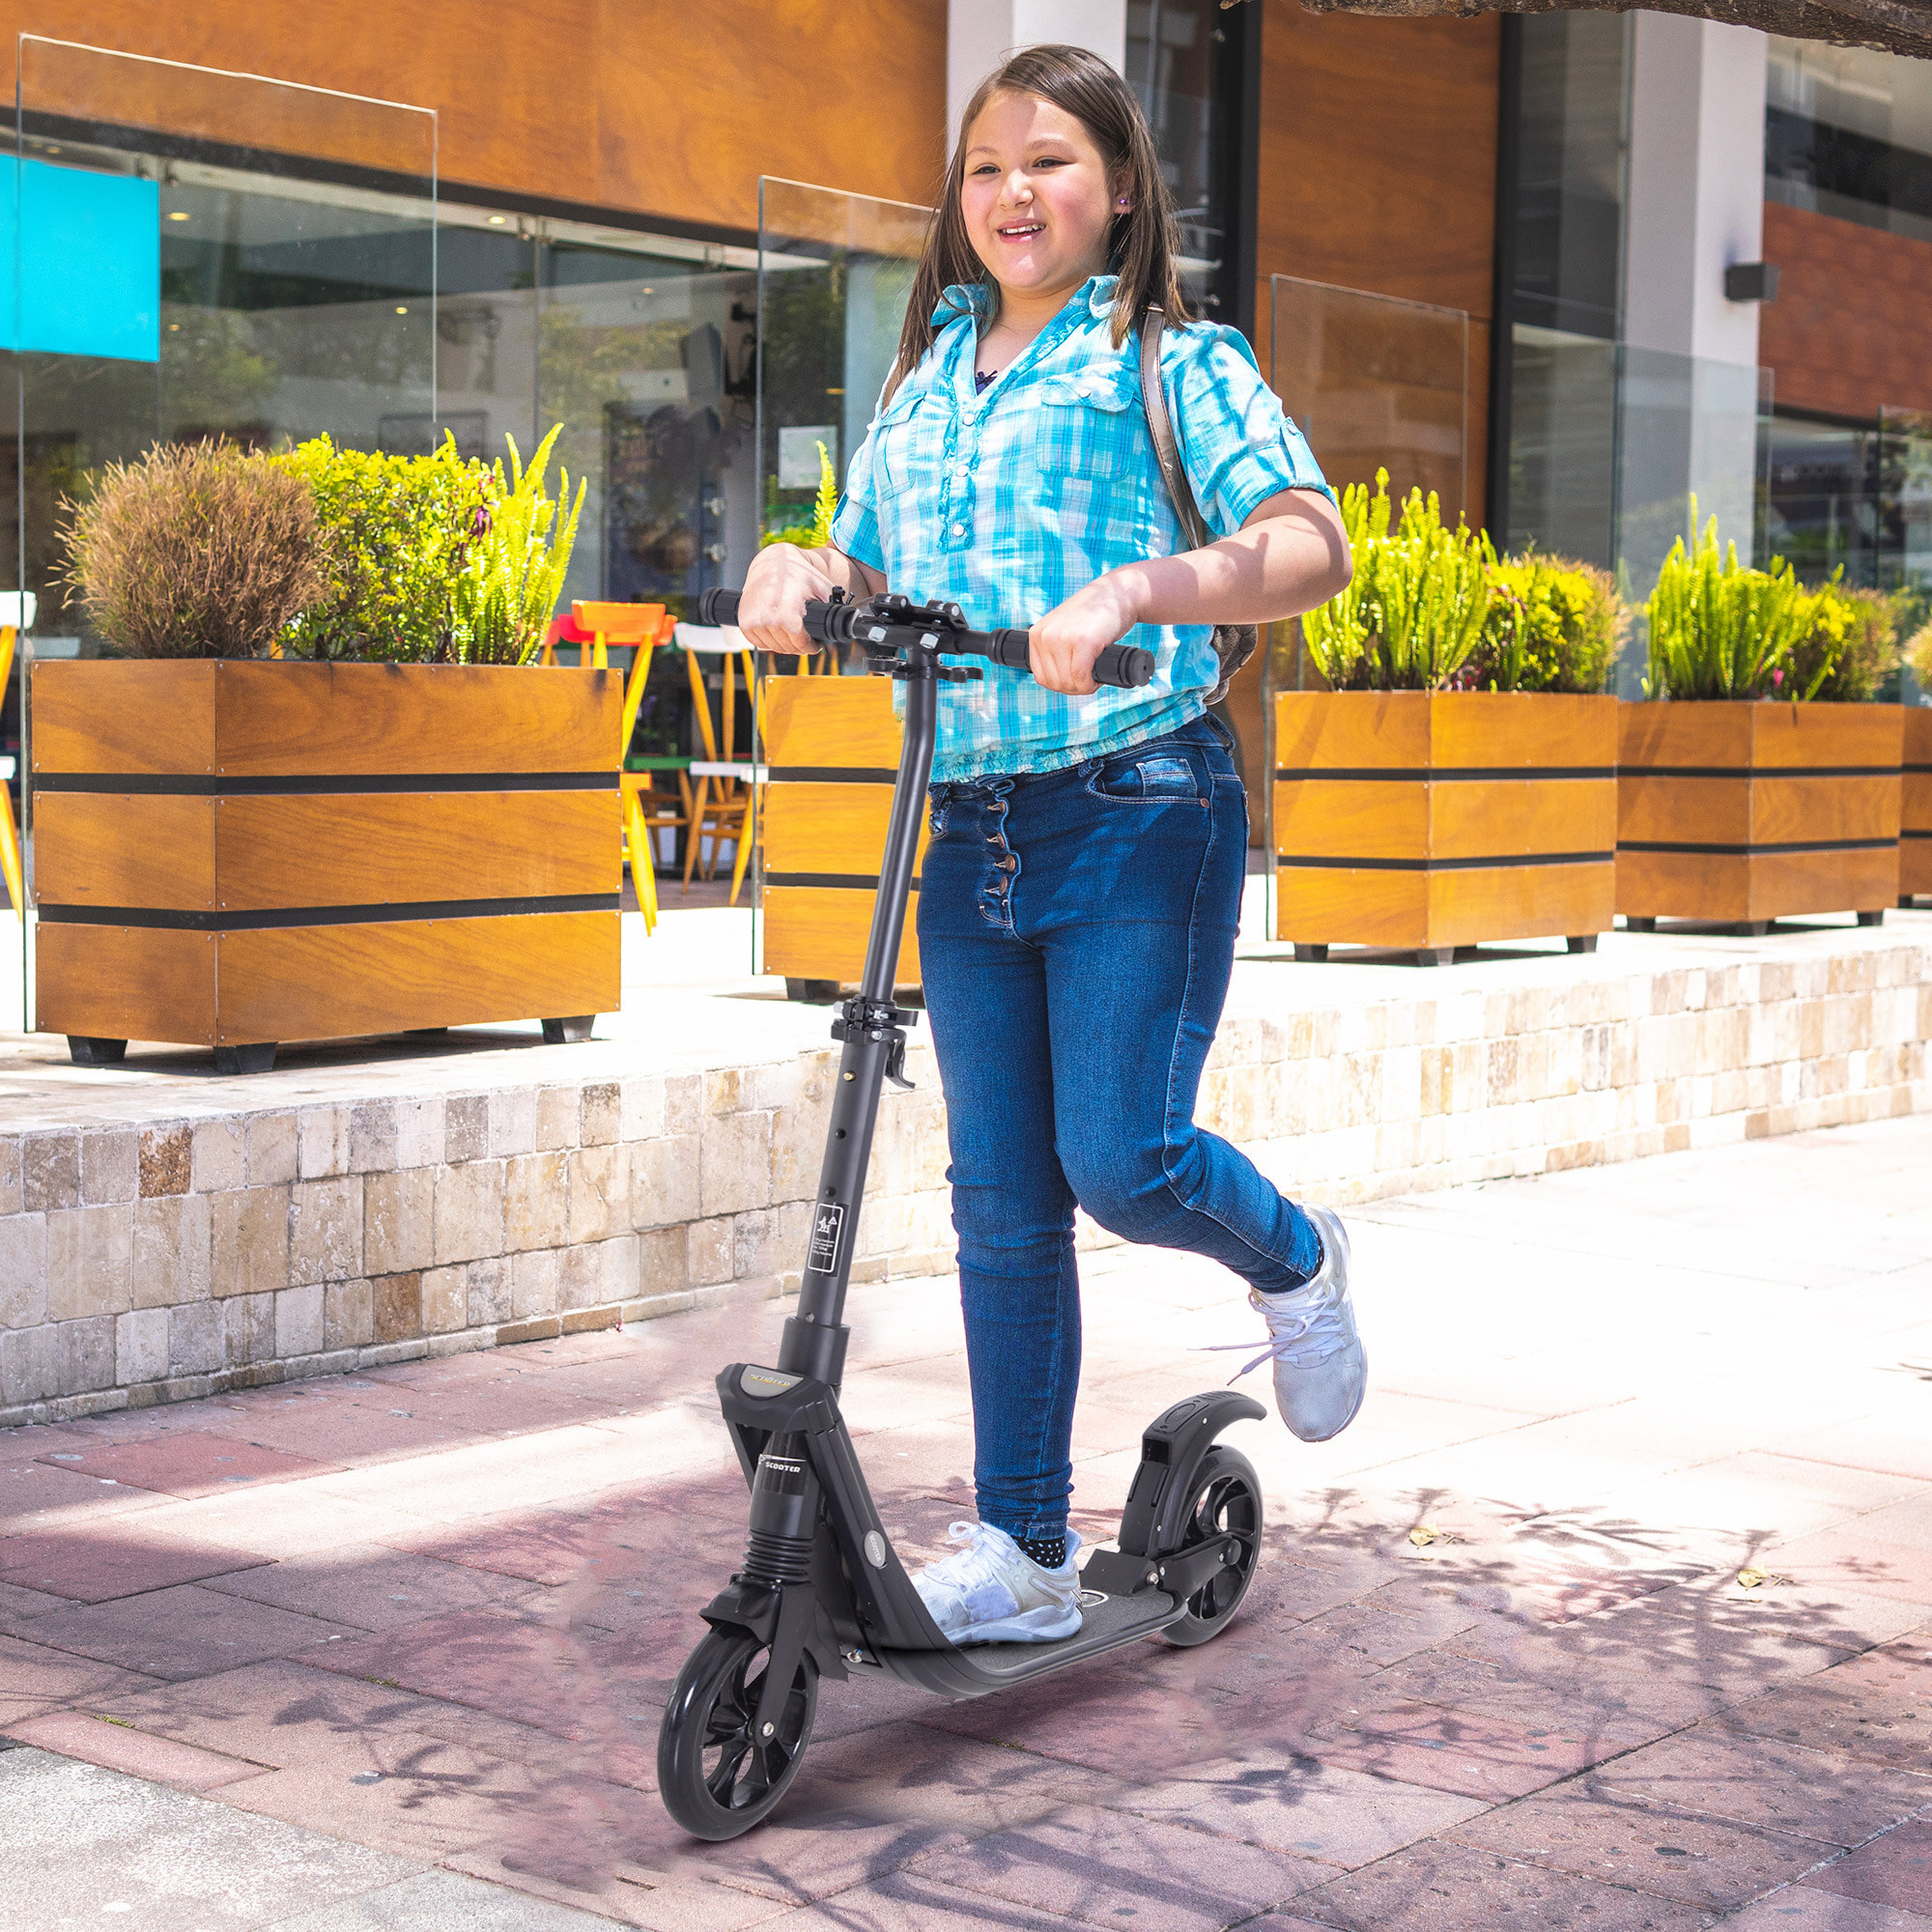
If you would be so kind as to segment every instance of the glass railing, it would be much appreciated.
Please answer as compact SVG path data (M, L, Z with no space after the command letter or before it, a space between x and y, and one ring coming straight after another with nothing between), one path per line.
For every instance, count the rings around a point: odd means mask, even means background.
M352 447L427 450L433 435L437 374L436 116L428 110L23 36L7 194L14 218L5 359L15 404L1 469L11 484L9 565L0 614L22 617L14 686L0 711L0 756L15 757L28 886L16 987L7 989L6 1009L33 1025L31 670L36 660L98 655L103 645L66 577L61 524L110 462L135 460L156 441L219 438L261 449L325 431Z

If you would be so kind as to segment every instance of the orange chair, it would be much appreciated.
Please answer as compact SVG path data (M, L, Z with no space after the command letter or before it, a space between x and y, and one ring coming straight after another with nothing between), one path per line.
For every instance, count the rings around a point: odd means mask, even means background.
M4 877L9 897L16 914L24 916L24 891L20 840L13 810L8 781L13 775L14 759L0 759L0 875ZM15 625L0 626L0 698L4 695L12 669L18 636Z

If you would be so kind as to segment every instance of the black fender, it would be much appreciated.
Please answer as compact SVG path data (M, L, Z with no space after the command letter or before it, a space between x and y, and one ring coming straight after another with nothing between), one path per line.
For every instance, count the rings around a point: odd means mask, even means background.
M1151 1582L1151 1566L1179 1550L1186 1524L1184 1512L1205 1456L1222 1431L1236 1421L1265 1418L1267 1410L1255 1399L1227 1388L1183 1399L1169 1407L1144 1432L1141 1460L1128 1493L1118 1537L1119 1553L1097 1550L1083 1573L1093 1587L1125 1592Z

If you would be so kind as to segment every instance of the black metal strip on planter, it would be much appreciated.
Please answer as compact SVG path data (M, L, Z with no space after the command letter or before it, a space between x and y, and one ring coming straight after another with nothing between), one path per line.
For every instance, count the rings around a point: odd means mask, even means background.
M383 923L414 922L549 914L618 911L621 896L612 893L528 897L280 908L258 910L220 909L195 910L41 904L39 918L46 923L221 932Z
M619 781L617 772L274 776L73 773L42 773L37 770L31 779L34 788L41 791L171 796L327 795L373 793L617 790Z
M763 876L764 886L771 887L862 890L875 893L878 883L876 876L821 873L766 871ZM911 889L916 892L921 889L921 878L915 875Z
M1621 776L1708 780L1778 779L1894 778L1905 768L1897 765L1801 766L1751 765L1724 767L1663 766L1635 763L1621 767Z
M791 782L891 784L897 779L895 768L872 768L799 766L768 768L766 777L773 783Z
M1278 781L1315 781L1412 782L1417 781L1473 781L1595 780L1614 779L1619 768L1611 766L1363 768L1328 768L1315 767L1276 768Z
M1926 839L1932 839L1932 828L1902 828L1901 838Z
M1905 762L1901 768L1902 773L1914 775L1932 775L1932 762Z
M1750 856L1839 852L1890 849L1898 843L1897 838L1751 843L1725 843L1680 841L1619 841L1617 852L1673 853L1711 856Z
M1419 872L1573 865L1606 865L1614 863L1615 854L1611 851L1421 859L1283 855L1277 856L1277 868L1288 867Z

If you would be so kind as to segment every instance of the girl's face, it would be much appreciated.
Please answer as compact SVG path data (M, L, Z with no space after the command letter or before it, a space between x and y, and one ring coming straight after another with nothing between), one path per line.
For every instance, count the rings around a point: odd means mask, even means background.
M970 241L989 274L1003 290L1047 294L1070 289L1107 269L1109 224L1120 210L1104 158L1082 122L1043 98L1004 91L991 97L968 129L960 206Z

